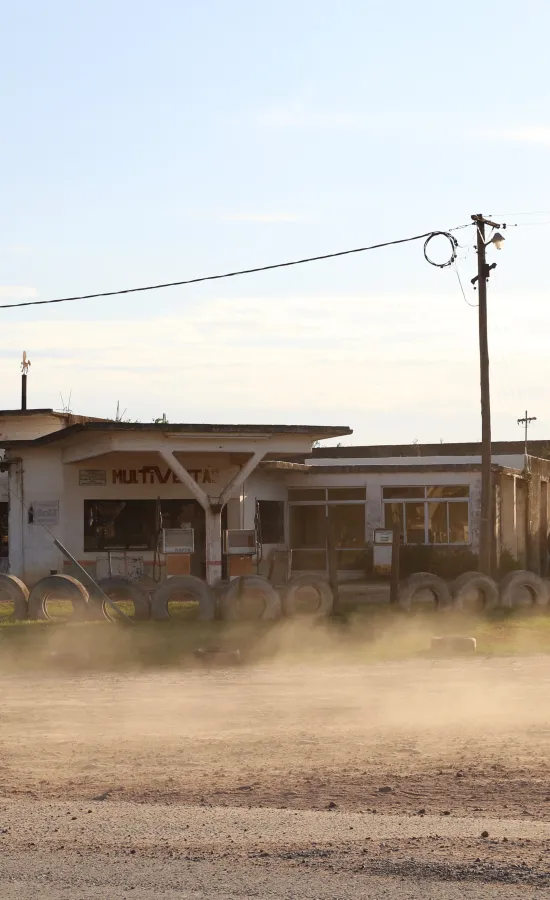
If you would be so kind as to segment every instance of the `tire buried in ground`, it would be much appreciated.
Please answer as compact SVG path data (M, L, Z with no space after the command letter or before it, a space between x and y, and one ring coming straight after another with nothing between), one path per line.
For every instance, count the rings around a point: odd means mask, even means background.
M0 602L6 602L2 595L7 595L7 602L13 603L13 612L10 618L12 621L28 619L28 606L29 592L27 587L20 579L15 576L6 574L0 574Z
M482 610L487 611L492 610L498 607L499 603L499 589L495 581L489 576L480 572L466 572L456 578L452 583L450 587L453 600L453 608L457 610L464 610L467 606L468 595L475 590L482 597Z
M405 611L410 612L415 598L422 592L429 591L433 596L436 608L442 610L450 608L452 603L451 591L446 582L441 578L431 573L418 572L411 575L399 584L398 603L399 607Z
M281 599L278 592L268 580L258 575L248 575L237 578L230 582L225 592L219 601L221 616L224 620L258 619L264 621L277 619L281 616L282 608ZM257 604L258 614L249 614L251 606L258 596L261 596L261 603Z
M306 615L313 618L327 616L332 613L334 600L333 593L327 580L313 575L303 574L292 578L284 588L282 592L282 607L284 616ZM317 594L317 603L316 608L310 611L304 611L300 609L300 592L308 588Z
M532 572L525 570L519 570L511 572L503 578L500 584L500 603L501 607L510 609L521 604L518 602L518 591L522 589L528 592L531 598L532 605L542 607L547 606L549 601L548 589L545 583L539 576Z
M472 655L476 653L477 647L477 642L474 637L458 635L442 636L431 638L431 652L433 656L437 656Z
M141 621L148 620L150 616L150 606L148 593L133 581L125 576L111 576L98 581L98 585L105 594L115 602L132 602L134 609L133 619ZM114 609L106 602L99 592L92 592L92 603L96 610L110 620L116 621L118 616Z
M185 594L198 602L198 621L209 621L215 618L216 608L216 599L214 593L208 585L200 579L191 575L171 576L158 587L153 596L151 603L151 618L156 621L165 621L171 618L168 606L169 602L177 595Z
M87 589L75 578L71 576L58 574L45 577L35 584L29 594L28 603L29 619L34 620L47 620L51 618L47 608L48 599L69 600L74 608L70 619L80 621L88 619L89 609L88 601L89 597Z

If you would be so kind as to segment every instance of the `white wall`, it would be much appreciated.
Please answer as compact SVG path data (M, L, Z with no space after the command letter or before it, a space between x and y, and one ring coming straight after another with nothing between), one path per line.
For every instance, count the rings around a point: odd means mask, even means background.
M263 559L264 567L259 570L263 574L269 567L269 560L274 550L281 549L288 546L288 518L286 514L287 486L285 480L276 473L267 474L261 470L256 470L245 483L241 503L241 521L245 521L244 528L254 528L256 499L266 500L283 501L285 505L285 541L280 544L267 543L263 545Z
M9 470L10 486L13 492L10 496L9 529L10 572L22 578L30 586L53 569L63 571L63 557L53 543L52 538L41 525L29 522L28 508L38 502L59 502L59 525L50 527L52 534L62 542L65 497L64 492L63 469L61 463L59 450L44 449L25 450L21 455L21 462L11 465Z
M18 415L0 415L0 440L31 440L59 430L67 425L64 417L51 414L37 414L29 413ZM9 502L8 481L8 474L0 472L0 502ZM0 459L4 458L5 452L0 448Z

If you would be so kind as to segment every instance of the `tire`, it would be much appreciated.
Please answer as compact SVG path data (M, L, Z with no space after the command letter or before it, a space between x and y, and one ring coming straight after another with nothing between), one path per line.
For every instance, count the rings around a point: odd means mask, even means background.
M7 600L13 603L14 609L10 618L12 621L17 620L24 620L28 618L28 605L29 591L25 584L14 575L0 574L0 594L8 594Z
M30 620L50 620L46 605L49 595L57 593L63 598L71 601L73 608L72 620L84 620L88 617L89 609L88 603L89 599L89 593L82 583L72 576L58 574L45 577L35 584L30 592L28 600L28 611Z
M466 572L459 576L452 582L450 587L453 600L453 608L457 610L464 610L464 600L470 590L477 589L482 596L483 600L483 610L488 611L497 608L499 604L499 588L493 579L489 576L483 573L477 572Z
M215 618L216 608L216 598L210 587L199 578L191 575L170 577L158 587L153 596L151 603L151 619L158 621L163 621L171 619L168 608L168 603L174 594L185 592L198 601L199 605L198 621L209 621Z
M237 578L230 582L224 594L220 599L220 610L222 619L234 621L247 618L240 608L240 599L241 591L244 595L247 591L258 591L263 595L264 603L263 609L257 618L264 621L277 619L281 616L282 606L279 594L267 579L258 575L248 575Z
M525 570L520 570L511 572L503 578L500 584L500 603L501 607L510 609L516 605L515 600L516 591L520 588L526 588L531 595L534 606L547 606L549 601L548 590L544 582L539 576L532 572Z
M111 576L98 581L98 585L104 593L113 598L115 602L118 597L132 602L134 606L134 619L142 621L150 619L150 607L148 594L128 577L122 576ZM95 607L101 609L105 617L112 621L117 619L116 614L99 593L92 591L92 602Z
M452 604L452 598L450 589L446 582L441 578L433 574L420 572L412 574L399 584L398 601L398 605L404 610L409 612L415 597L418 593L424 590L430 590L434 596L437 610L448 609Z
M327 580L316 576L305 573L294 577L284 586L282 597L282 607L284 616L293 616L299 614L298 607L298 596L302 587L312 587L317 591L318 597L317 609L307 615L311 617L322 617L332 614L334 600L333 593Z

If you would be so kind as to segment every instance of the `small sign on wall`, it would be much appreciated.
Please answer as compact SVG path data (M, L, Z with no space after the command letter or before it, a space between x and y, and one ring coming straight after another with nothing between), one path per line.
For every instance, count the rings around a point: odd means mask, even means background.
M43 525L48 527L57 526L59 523L59 501L35 501L29 507L29 523Z
M79 486L106 486L106 470L94 469L79 469Z

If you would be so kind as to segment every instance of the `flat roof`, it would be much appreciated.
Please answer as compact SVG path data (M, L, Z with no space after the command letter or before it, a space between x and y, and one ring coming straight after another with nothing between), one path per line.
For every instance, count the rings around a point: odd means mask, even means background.
M457 442L453 443L377 445L363 445L335 447L320 447L312 450L311 458L383 458L437 456L480 456L482 446L480 442ZM492 451L493 455L518 454L524 454L526 444L521 439L512 441L492 441ZM550 439L528 440L529 455L534 456L542 452L550 452Z
M0 410L0 418L7 417L18 417L47 416L51 416L69 421L74 424L85 422L104 422L109 420L102 418L79 415L71 412L57 411L50 408L37 408L33 409L10 409Z
M260 468L268 472L272 471L284 474L300 473L309 475L358 474L386 474L391 475L400 474L461 472L466 473L480 473L482 468L480 463L471 463L465 462L449 463L407 464L403 466L387 464L357 465L330 465L324 466L303 464L291 462L267 460L259 464ZM494 464L490 467L494 473L517 475L523 475L521 470Z
M68 413L60 413L56 412L52 409L44 408L45 409L40 408L38 409L8 409L0 410L0 417L15 416L51 415L63 418L67 417Z
M72 425L34 439L0 440L0 447L8 448L15 447L35 447L67 440L73 436L94 433L117 432L154 432L167 434L226 435L260 436L277 434L306 435L316 438L345 436L352 433L352 429L346 426L280 425L275 424L253 425L196 424L182 423L126 423L114 421L95 420Z

